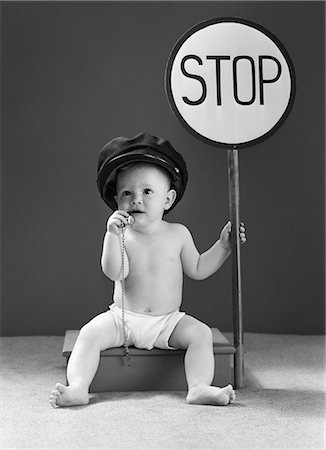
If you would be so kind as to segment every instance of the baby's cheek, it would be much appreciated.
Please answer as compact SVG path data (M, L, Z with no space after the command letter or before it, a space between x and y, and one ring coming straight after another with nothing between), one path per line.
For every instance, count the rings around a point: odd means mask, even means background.
M117 204L118 202L119 209L123 209L124 206L127 205L127 202L125 198L120 198L119 200L118 198Z

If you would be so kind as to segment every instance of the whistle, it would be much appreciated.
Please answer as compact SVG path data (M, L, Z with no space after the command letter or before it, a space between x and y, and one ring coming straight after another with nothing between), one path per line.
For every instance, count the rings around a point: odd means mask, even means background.
M127 219L125 220L127 220L127 224L121 223L120 227L123 228L128 225L132 225L134 221L133 217L130 214Z

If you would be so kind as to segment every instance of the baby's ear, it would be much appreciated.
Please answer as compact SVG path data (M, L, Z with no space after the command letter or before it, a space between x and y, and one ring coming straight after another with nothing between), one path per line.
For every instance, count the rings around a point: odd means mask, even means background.
M166 200L164 207L165 210L168 210L173 204L177 196L176 191L174 189L170 189L167 193Z

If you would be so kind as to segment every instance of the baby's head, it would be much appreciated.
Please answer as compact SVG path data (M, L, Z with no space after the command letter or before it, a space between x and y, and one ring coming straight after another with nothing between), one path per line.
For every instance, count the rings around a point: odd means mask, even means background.
M177 196L176 192L172 185L172 178L168 171L161 166L152 163L144 162L136 162L125 165L117 171L116 180L116 191L115 200L119 209L126 211L134 216L139 217L145 212L153 215L157 218L161 218L165 212L169 210L173 204Z
M132 178L141 178L144 174L155 177L156 176L158 181L165 185L168 189L172 189L172 177L170 173L160 165L154 164L150 162L136 161L127 164L119 168L116 172L116 189L118 189L118 185L124 180L128 180Z
M171 193L169 195L168 207L164 208L164 213L170 211L181 199L184 193L188 178L186 165L181 154L177 152L167 140L153 136L148 133L142 133L131 139L120 137L113 139L104 146L101 151L98 160L97 183L98 189L102 198L109 206L113 210L117 209L122 180L126 183L130 181L131 174L135 178L139 179L145 175L152 177L152 182L160 183L164 190Z

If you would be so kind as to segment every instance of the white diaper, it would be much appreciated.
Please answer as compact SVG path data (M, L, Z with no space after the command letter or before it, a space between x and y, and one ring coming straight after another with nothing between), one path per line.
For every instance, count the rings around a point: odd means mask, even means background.
M175 348L169 346L168 342L173 331L178 323L185 314L185 313L178 310L164 315L154 316L125 310L125 320L128 346L132 345L138 348L151 350L154 347L158 348L175 350ZM122 310L114 303L110 305L108 313L113 315L117 328L117 338L114 347L119 347L123 345L124 341L122 322Z

